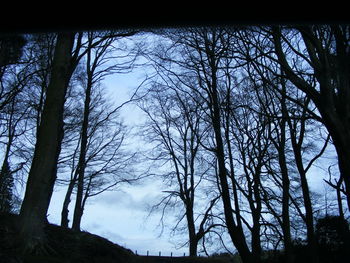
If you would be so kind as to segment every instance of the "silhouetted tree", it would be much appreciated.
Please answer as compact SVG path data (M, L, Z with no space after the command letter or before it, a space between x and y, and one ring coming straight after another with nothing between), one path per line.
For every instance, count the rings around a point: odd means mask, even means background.
M129 50L119 49L119 43L125 35L121 33L101 32L86 32L84 37L85 61L80 66L82 71L76 76L77 80L72 88L76 94L72 98L71 109L67 109L67 128L78 134L73 153L69 159L73 161L71 168L71 177L63 205L61 223L63 227L68 227L68 208L74 187L77 187L72 229L79 231L84 208L87 199L124 182L133 182L137 176L130 176L131 161L135 155L124 151L124 141L126 130L125 126L118 120L118 110L121 106L115 107L107 102L101 87L104 77L108 75L127 72L133 67L137 57L137 52L133 53ZM120 175L123 168L124 175ZM76 91L82 88L82 92ZM62 156L63 160L68 158ZM132 35L133 31L128 33ZM117 56L118 60L114 60Z
M177 57L170 57L164 56L163 60L167 62L173 62L173 64L182 68L181 74L174 72L175 67L170 69L180 82L181 81L186 85L184 80L196 80L196 85L187 86L188 89L202 99L202 107L206 108L206 119L211 130L212 134L212 139L207 144L206 149L212 151L215 155L217 163L217 170L218 190L220 191L225 221L226 226L230 237L235 247L239 252L243 262L257 262L260 260L259 256L255 257L252 253L247 242L243 227L239 220L235 220L234 208L232 204L232 195L229 175L226 166L227 154L225 144L225 137L223 129L224 118L222 108L225 102L221 92L223 88L222 82L224 82L227 75L224 69L230 68L232 71L235 67L233 57L229 47L232 42L231 36L225 28L192 28L184 31L179 30L171 36L176 44L172 46L174 50L178 50ZM170 52L167 49L167 56Z
M23 163L19 162L11 166L11 157L13 154L12 152L16 146L14 145L16 140L26 131L25 127L21 127L23 119L27 113L27 109L22 109L25 104L19 103L18 95L12 100L11 104L7 105L4 109L3 120L4 121L3 126L6 130L4 138L6 138L3 160L0 172L0 206L2 211L10 212L14 211L13 203L17 198L14 192L14 183L15 179L14 176L17 172L23 168Z
M197 256L199 243L212 228L217 225L213 223L212 210L220 197L215 192L203 190L211 186L206 186L207 180L213 172L211 163L206 160L205 152L201 144L207 136L206 125L202 120L203 114L197 101L191 99L191 95L184 93L181 89L181 84L172 79L168 79L168 86L166 83L152 83L150 88L147 91L147 95L139 102L139 106L145 113L148 119L144 125L144 136L146 140L155 145L151 152L154 153L150 157L157 163L162 163L162 167L170 166L166 170L171 170L163 173L158 172L161 178L171 187L163 191L165 195L158 204L156 204L152 209L161 208L163 212L162 219L169 208L179 204L183 213L181 213L180 218L173 229L174 232L179 230L181 221L185 219L186 225L185 229L188 235L189 256ZM202 195L207 195L203 203L197 200L202 199ZM206 209L199 209L200 205Z
M291 29L286 29L276 26L272 28L272 34L274 46L274 51L283 70L286 76L295 86L306 94L313 102L316 106L322 118L322 121L327 128L332 138L338 157L339 170L345 182L348 204L350 209L350 165L348 161L350 158L350 117L350 109L349 105L350 97L350 73L349 25L344 25L318 26L308 25L295 27ZM302 41L305 46L301 50L300 45L293 48L295 41ZM300 70L301 65L307 66L307 70ZM300 62L292 64L291 61L296 59ZM301 35L301 39L297 37Z
M45 239L44 228L45 222L47 221L46 216L50 201L56 177L57 162L61 147L61 143L63 136L63 112L65 96L68 84L73 71L71 67L71 52L73 47L75 34L70 32L58 34L53 61L51 78L49 83L41 121L38 132L38 136L33 159L27 182L26 191L20 213L21 225L21 236L23 241L23 245L29 250L35 249L37 245L43 244Z
M26 43L26 39L25 37L21 35L12 34L6 35L4 34L0 36L0 80L1 80L5 70L7 66L14 64L16 64L20 58L22 54L22 50Z

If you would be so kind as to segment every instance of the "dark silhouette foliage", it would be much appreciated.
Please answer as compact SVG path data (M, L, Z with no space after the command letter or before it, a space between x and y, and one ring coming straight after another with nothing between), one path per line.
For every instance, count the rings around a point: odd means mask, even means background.
M22 53L22 49L23 47L26 43L26 41L24 37L20 35L3 35L1 36L0 37L0 68L7 65L16 63L20 57Z
M5 162L0 172L0 212L12 212L13 208L13 192L12 194L14 182L13 178L8 162Z
M350 233L349 224L346 220L339 216L328 215L318 219L316 224L315 231L318 244L319 263L345 262L350 256L349 250L350 246ZM307 241L302 239L293 240L293 262L304 263L310 262L312 256L307 244ZM282 263L286 261L283 251L278 250L276 251L264 251L262 263Z
M317 221L316 228L316 234L319 244L319 248L320 258L322 262L343 262L342 260L350 257L349 249L350 247L350 236L349 223L341 217L328 215L323 218L321 218Z

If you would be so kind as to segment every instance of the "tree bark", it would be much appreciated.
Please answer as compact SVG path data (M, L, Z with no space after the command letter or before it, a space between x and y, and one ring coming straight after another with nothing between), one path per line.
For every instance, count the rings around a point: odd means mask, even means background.
M69 227L69 221L68 217L69 213L69 209L68 208L71 201L71 196L73 192L74 187L76 183L76 176L74 176L69 183L68 187L63 204L61 214L61 226L67 228Z
M282 92L281 104L282 112L282 118L279 125L280 131L279 142L277 146L278 154L278 159L281 171L282 181L282 229L283 235L286 260L287 263L293 262L292 257L292 244L290 228L290 222L289 205L290 195L289 191L290 187L290 182L287 165L285 148L286 140L286 130L287 114L288 114L286 106L285 86L286 85L282 84L282 88L284 92Z
M20 213L21 226L20 233L25 249L35 249L36 246L44 243L45 239L44 226L47 221L46 216L53 190L56 177L58 159L61 148L61 144L63 136L63 115L65 96L67 88L71 75L70 69L71 57L71 51L73 46L75 33L66 32L58 34L54 55L52 72L43 111L42 118L39 128L37 141L35 147L34 155L28 178L25 194Z
M197 255L197 249L198 243L195 226L193 214L193 204L189 204L188 208L187 206L186 209L186 214L188 230L189 238L189 256L194 257L198 256Z
M90 67L91 59L91 50L89 49L87 53L87 84L85 92L84 113L82 126L81 131L81 145L78 166L78 174L77 189L76 200L73 219L73 223L72 228L77 231L81 231L80 230L81 219L83 214L83 204L84 186L84 182L86 163L86 157L88 138L88 133L90 110L91 94L93 83L93 71Z

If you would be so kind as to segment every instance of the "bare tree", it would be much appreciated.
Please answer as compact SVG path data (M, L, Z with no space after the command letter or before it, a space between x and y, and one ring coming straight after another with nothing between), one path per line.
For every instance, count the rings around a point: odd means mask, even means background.
M60 33L57 39L50 82L48 89L43 112L42 119L38 132L38 139L36 144L34 156L28 179L25 195L21 209L20 215L22 228L21 233L24 246L30 250L34 249L36 246L44 243L45 236L43 227L46 221L46 215L51 197L56 177L57 162L60 151L62 136L63 138L63 111L65 94L71 74L70 70L71 64L71 51L73 46L75 33Z
M19 85L14 87L8 87L6 84L6 74L12 69L10 68L16 67L21 59L22 55L23 49L27 41L24 36L20 35L12 34L14 35L1 35L0 38L0 112L4 106L11 103L14 97L21 91L23 86Z
M226 109L226 123L225 127L226 135L226 142L230 166L228 173L231 180L234 204L234 211L236 215L237 224L243 224L249 230L251 237L251 246L252 252L256 257L260 258L262 253L261 230L262 223L263 199L261 195L261 189L264 177L266 173L265 165L269 156L268 151L271 146L271 142L269 136L270 124L267 120L266 116L257 113L246 106L254 107L254 91L249 89L245 82L243 85L236 84L235 86L240 90L235 92L235 98L231 100L231 109ZM232 147L236 150L234 152L230 151Z
M287 77L295 86L306 94L313 102L316 106L322 117L322 121L327 128L331 136L338 155L338 162L340 172L345 184L349 209L350 207L350 167L348 161L350 157L349 146L350 131L349 82L349 73L350 69L349 60L349 26L342 25L324 26L319 26L302 26L291 29L285 29L282 27L274 27L271 32L278 63L280 64ZM304 47L294 46L291 36L300 35L302 38L298 41L303 41ZM309 69L300 71L300 65L306 65ZM299 64L291 64L292 57L298 60ZM316 86L313 81L317 81Z
M212 209L219 199L219 195L213 191L206 192L204 203L199 201L203 192L204 185L208 184L207 178L213 173L211 162L208 163L201 143L207 135L205 125L203 125L202 114L198 102L192 100L188 94L181 92L180 83L172 83L171 77L167 83L153 83L151 87L148 91L148 95L139 104L140 108L146 113L148 120L144 126L145 139L156 145L153 150L155 156L151 157L154 161L170 168L165 168L168 172L160 173L161 177L170 187L162 192L166 195L161 200L153 209L157 207L162 207L163 212L162 219L166 210L173 204L180 203L183 213L179 216L179 220L173 228L173 231L178 231L182 220L186 221L186 231L188 235L189 256L197 256L199 243L204 237L216 224L212 223L213 219L212 214ZM201 206L205 207L205 210L198 208Z
M171 57L169 49L165 49L167 52L160 58L171 64L167 67L169 72L175 76L185 86L200 98L202 102L201 107L205 108L206 119L213 135L212 140L202 145L208 150L214 153L217 161L218 173L217 172L218 186L221 196L223 207L225 222L229 235L234 245L240 254L243 262L256 262L260 260L259 257L254 257L247 242L243 227L240 221L236 221L232 202L232 195L230 187L229 176L226 166L227 153L225 145L225 136L223 133L223 128L224 118L222 108L225 102L221 91L223 88L222 81L227 75L223 69L229 67L232 72L235 68L232 54L229 48L233 40L224 28L201 28L196 29L180 30L171 35L174 44L170 48L178 52L178 57ZM186 85L185 80L192 80L186 83L197 83L194 85ZM182 68L182 71L175 73L176 67Z
M57 166L63 135L63 123L64 105L66 93L71 77L81 58L85 56L90 49L97 46L106 39L117 36L121 37L133 35L136 31L128 32L110 32L91 44L87 47L85 41L83 32L77 33L66 32L58 34L53 57L49 83L47 89L45 101L38 131L34 155L29 174L25 195L20 214L22 225L21 235L26 248L30 250L35 249L36 245L40 245L44 244L45 238L43 226L46 221L46 215L56 178Z
M118 44L120 37L109 32L102 33L98 32L87 32L83 40L86 38L86 47L84 67L77 77L76 87L72 87L73 93L76 92L73 98L71 109L67 109L67 115L70 110L71 114L67 128L72 127L72 131L79 134L76 138L75 142L69 148L74 150L67 157L62 156L63 162L73 160L71 163L71 177L63 205L61 223L63 227L68 227L68 208L74 187L77 187L72 229L79 230L83 211L87 198L98 194L123 182L130 182L137 179L127 171L131 171L131 160L136 155L127 153L123 150L126 128L120 122L112 119L118 119L117 110L121 107L115 107L111 104L107 103L101 87L102 81L106 75L127 72L132 68L137 56L123 50L126 55L118 54ZM100 178L102 174L112 174L115 173L115 179L109 178L111 181L106 180ZM121 167L125 168L123 176L118 176L121 172ZM84 89L83 92L73 91L80 88ZM125 169L128 164L130 169ZM75 100L82 101L80 104ZM82 100L78 97L82 95ZM76 129L78 125L80 128Z
M317 122L324 123L322 114L319 116L312 98L304 90L299 88L296 81L297 77L301 79L313 89L318 89L317 79L314 74L312 65L310 67L310 58L308 52L303 45L303 39L299 31L290 28L278 33L278 27L276 27L274 33L268 28L256 28L252 27L245 30L240 31L235 35L240 39L238 52L242 57L241 63L245 65L251 77L257 84L272 88L270 91L266 91L265 94L273 94L273 97L278 98L282 115L279 118L277 112L271 111L273 103L269 106L264 107L266 114L270 114L273 119L277 118L281 122L284 113L284 130L290 134L288 140L290 143L286 149L292 149L299 178L302 191L303 204L297 204L296 199L290 195L290 201L299 212L298 213L306 225L308 243L314 262L317 262L317 254L314 236L313 218L314 216L312 205L311 196L306 176L309 170L326 149L329 138L325 139L325 143L320 146L318 150L312 145L311 140L306 141L307 136L311 131L307 129L317 129ZM281 43L283 43L284 61L287 65L282 66L281 53L276 55L276 52L282 52L282 48ZM294 81L290 77L292 68L294 71ZM305 214L300 210L300 205L304 206L305 210ZM289 62L290 69L285 69ZM285 170L292 172L291 167ZM286 70L290 71L288 74Z
M11 104L4 106L4 119L1 121L5 121L4 125L6 130L6 138L3 161L0 172L0 210L2 211L11 212L15 211L15 207L14 207L16 199L14 184L20 178L15 178L15 174L19 172L23 168L24 162L17 162L17 164L11 164L11 158L14 154L14 148L16 148L16 140L27 131L23 124L25 115L26 115L26 106L24 110L23 109L25 104L20 102L21 99L17 93L17 96L12 100Z

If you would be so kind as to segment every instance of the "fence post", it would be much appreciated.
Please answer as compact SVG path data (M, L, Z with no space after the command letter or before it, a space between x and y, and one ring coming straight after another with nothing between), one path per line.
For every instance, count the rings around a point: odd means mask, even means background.
M171 252L171 258L173 256L173 252Z
M161 255L161 251L159 251L159 258Z
M147 249L147 256L149 256L149 251Z

